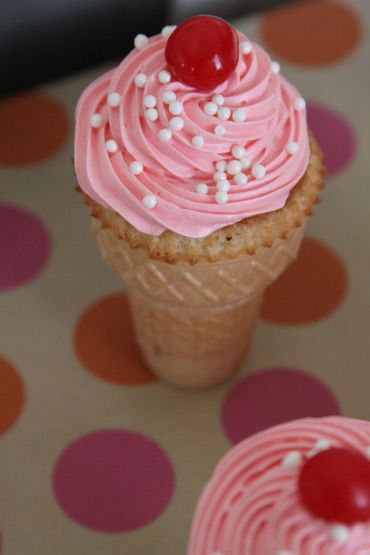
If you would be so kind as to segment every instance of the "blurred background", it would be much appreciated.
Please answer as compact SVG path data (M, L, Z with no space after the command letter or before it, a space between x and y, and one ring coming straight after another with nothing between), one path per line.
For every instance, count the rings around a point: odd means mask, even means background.
M175 23L189 16L201 13L207 13L229 18L245 15L278 4L283 4L283 0L24 0L1 0L0 37L0 95L6 95L108 60L120 59L131 50L134 36L139 33L154 35L166 24Z

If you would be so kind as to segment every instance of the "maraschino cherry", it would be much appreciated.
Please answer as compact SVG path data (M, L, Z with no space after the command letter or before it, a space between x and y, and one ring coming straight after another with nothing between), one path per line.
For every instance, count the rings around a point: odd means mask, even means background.
M301 500L306 509L315 516L331 522L337 522L347 524L352 524L356 522L364 522L370 520L370 461L361 453L342 448L330 448L317 454L306 461L301 470L298 483Z
M212 16L201 15L187 19L177 27L168 40L165 51L165 56L169 69L176 79L185 84L200 90L210 90L222 83L230 76L235 69L239 58L239 51L238 36L236 30L223 19Z

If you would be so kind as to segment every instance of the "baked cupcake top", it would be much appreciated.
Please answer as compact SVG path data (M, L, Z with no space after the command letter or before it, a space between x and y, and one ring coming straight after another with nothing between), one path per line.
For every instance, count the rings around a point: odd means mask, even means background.
M304 101L296 89L281 76L279 65L271 60L265 51L221 19L209 16L196 16L176 27L165 27L161 34L150 38L138 34L135 40L135 47L119 66L93 82L83 93L78 104L76 114L75 165L80 186L85 193L104 207L116 212L139 231L156 237L166 229L188 237L204 237L221 228L249 217L283 208L291 190L306 171L310 153Z
M302 419L268 429L243 441L235 447L221 460L201 496L194 516L188 551L188 555L369 555L370 548L370 423L341 417L330 417L319 419Z

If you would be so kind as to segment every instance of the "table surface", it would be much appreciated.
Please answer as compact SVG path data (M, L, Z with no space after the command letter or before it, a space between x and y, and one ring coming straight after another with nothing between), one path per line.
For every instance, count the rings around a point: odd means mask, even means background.
M271 424L301 416L339 413L370 420L369 280L370 122L369 108L370 4L362 0L324 1L294 5L236 23L252 39L262 43L281 64L281 72L294 82L308 101L308 120L324 151L328 169L327 186L311 220L299 258L285 275L268 291L250 355L238 377L221 387L203 393L176 391L158 382L144 368L136 348L122 284L101 261L89 229L87 214L80 197L74 192L72 153L74 106L83 88L106 68L98 68L0 103L0 115L0 451L0 551L4 555L77 554L136 555L185 553L190 523L196 500L215 463L235 442Z

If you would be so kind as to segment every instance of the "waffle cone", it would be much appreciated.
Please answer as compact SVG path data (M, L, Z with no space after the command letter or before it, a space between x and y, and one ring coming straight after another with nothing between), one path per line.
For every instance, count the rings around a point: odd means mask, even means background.
M246 219L218 230L204 238L188 238L167 230L157 237L143 234L118 214L105 208L86 195L84 199L90 210L94 233L104 259L126 284L138 341L147 364L160 378L173 385L184 388L204 388L216 385L231 377L238 369L248 350L264 291L269 284L276 279L296 256L302 239L306 219L312 212L312 207L319 200L318 193L322 186L323 169L321 152L314 138L310 135L311 155L306 172L294 188L282 209Z
M111 268L117 273L126 284L134 321L137 340L146 361L151 370L163 380L177 387L199 389L214 386L225 381L237 372L247 352L265 288L280 275L297 254L303 234L303 226L293 229L285 239L277 239L272 246L258 248L253 255L244 254L234 259L226 259L214 262L201 262L194 264L183 261L173 264L150 258L144 249L133 249L126 240L117 237L111 228L96 217L92 217L93 230L102 255Z

